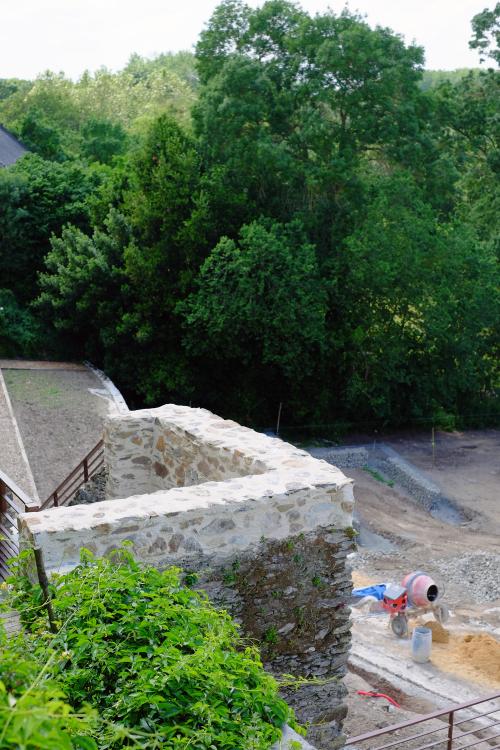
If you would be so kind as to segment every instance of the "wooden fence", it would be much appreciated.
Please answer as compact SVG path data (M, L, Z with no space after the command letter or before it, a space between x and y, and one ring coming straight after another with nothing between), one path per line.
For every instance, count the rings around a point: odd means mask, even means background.
M78 465L42 504L40 509L46 509L52 507L56 507L67 505L74 496L80 487L88 481L104 464L104 445L103 440L100 440Z
M39 501L34 501L10 479L7 475L0 471L0 580L4 580L9 575L9 571L7 563L8 559L18 554L19 548L17 526L17 516L22 513L39 511L41 507Z

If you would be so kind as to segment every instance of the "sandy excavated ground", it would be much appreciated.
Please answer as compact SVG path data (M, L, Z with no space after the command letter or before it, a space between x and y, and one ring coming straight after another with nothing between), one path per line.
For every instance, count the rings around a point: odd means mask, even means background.
M411 659L410 639L395 639L385 615L371 615L365 610L353 610L353 643L350 673L347 678L349 693L349 713L344 727L351 736L398 723L452 704L485 697L500 690L500 430L486 430L463 433L438 433L434 461L429 436L396 437L385 441L406 459L431 477L446 496L464 510L464 519L456 525L433 517L401 487L384 484L362 469L344 469L345 473L355 479L356 512L361 525L363 545L351 559L354 586L363 586L373 582L400 582L405 573L422 569L434 578L443 592L443 601L451 610L446 643L433 643L431 663L417 666ZM387 709L387 700L358 696L359 689L388 693L401 703L402 709ZM479 748L496 747L500 739L475 745ZM412 743L404 741L401 747L412 748ZM400 738L410 736L407 730ZM378 747L366 743L362 747Z

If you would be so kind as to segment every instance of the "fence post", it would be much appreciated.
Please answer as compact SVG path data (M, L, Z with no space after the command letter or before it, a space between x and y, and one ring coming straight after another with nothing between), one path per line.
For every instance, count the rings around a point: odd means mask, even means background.
M453 750L453 740L454 718L454 711L450 711L448 718L448 733L447 750Z
M52 606L49 588L49 584L43 560L43 554L41 548L34 548L34 553L38 577L39 582L42 589L43 597L43 602L46 609L49 621L50 630L53 634L58 633L54 613Z
M7 486L0 478L0 520L2 520L2 515L6 512L7 508L7 504L4 496L7 491ZM4 553L6 557L10 557L9 556L6 551L1 548L5 547L0 534L0 550ZM0 581L3 580L3 573L0 573Z
M281 416L282 406L282 402L280 402L279 407L277 419L276 431L276 435L279 436L279 432Z
M53 494L54 507L59 507L58 496L57 492L56 490Z
M88 482L89 478L88 464L87 457L85 457L83 461L83 467L84 483Z
M6 494L7 490L7 486L0 478L0 513L2 513L6 511L6 501L4 495Z

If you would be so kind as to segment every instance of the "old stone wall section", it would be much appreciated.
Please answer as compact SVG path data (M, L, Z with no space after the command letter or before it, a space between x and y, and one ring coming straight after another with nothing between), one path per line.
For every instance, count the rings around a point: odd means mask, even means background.
M242 625L246 634L259 644L267 668L279 675L286 673L325 681L286 691L286 698L295 707L299 720L315 725L308 736L317 747L333 748L342 746L341 723L345 713L343 680L351 633L348 602L351 585L346 557L352 546L353 483L337 468L275 438L268 437L200 409L168 405L161 408L111 416L106 427L107 501L49 510L21 517L21 538L25 544L41 545L49 573L76 566L82 546L101 556L127 540L133 542L136 558L161 568L177 564L219 605L226 607Z
M311 455L279 440L263 435L229 420L224 420L206 410L171 405L154 409L137 411L109 420L105 431L105 444L108 461L108 497L115 498L136 494L146 488L149 492L180 486L190 486L208 481L222 481L232 478L265 473L266 471L293 468L292 463L318 468L318 463L311 459ZM336 472L346 481L341 472Z

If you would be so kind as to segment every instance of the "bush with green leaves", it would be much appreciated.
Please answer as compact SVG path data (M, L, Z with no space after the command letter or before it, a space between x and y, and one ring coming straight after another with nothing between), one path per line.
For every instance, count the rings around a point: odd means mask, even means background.
M97 716L86 706L78 713L72 709L59 683L51 676L55 654L42 666L33 658L25 656L26 650L21 638L12 639L8 642L2 630L0 634L0 747L5 750L97 750L97 745L90 735L94 732Z
M30 356L34 354L42 339L39 325L29 310L21 306L17 301L12 291L8 289L0 289L0 357Z
M10 601L20 612L25 625L24 644L41 664L50 664L45 670L70 699L73 710L80 713L88 704L99 713L99 721L92 734L99 749L133 747L146 749L195 748L202 750L266 750L281 737L281 727L286 723L296 726L292 711L278 695L278 684L263 669L257 649L245 643L230 615L211 606L205 595L181 584L180 571L174 568L161 572L152 567L138 565L127 549L121 548L106 558L97 559L85 550L79 567L53 581L53 603L59 629L55 637L49 634L39 588L18 575L11 580L15 587Z

